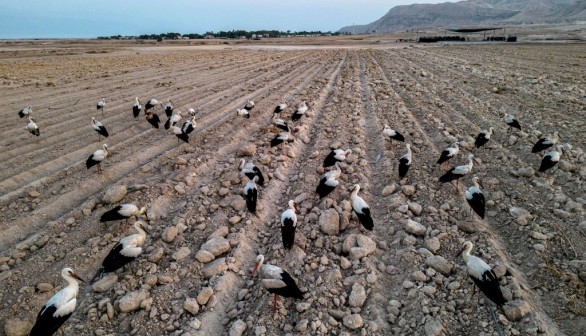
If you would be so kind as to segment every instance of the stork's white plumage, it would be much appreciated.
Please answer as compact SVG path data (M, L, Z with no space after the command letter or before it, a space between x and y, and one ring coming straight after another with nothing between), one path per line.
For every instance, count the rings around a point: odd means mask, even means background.
M274 265L264 264L264 255L258 255L256 259L256 263L252 271L253 277L258 272L260 278L263 285L268 292L274 294L274 313L277 313L277 295L298 299L303 299L303 294L291 276L285 271L279 267Z
M160 104L158 100L153 98L154 99L150 99L145 106L145 112L146 112L155 107L155 106Z
M537 143L536 142L532 149L532 153L537 153L549 148L556 144L559 140L559 135L557 131L555 131L552 135L548 135L539 139Z
M468 241L463 244L463 247L459 253L461 254L466 264L468 274L481 291L486 295L486 297L499 306L501 306L506 303L506 299L504 298L497 278L495 273L489 265L483 260L470 254L474 244Z
M450 182L454 180L458 180L462 177L468 174L472 171L474 155L469 153L468 158L468 163L463 165L453 167L447 172L438 179L441 183Z
M307 105L306 101L302 101L298 106L296 110L292 115L292 121L296 121L300 119L303 115L304 116L308 109L308 105Z
M256 166L255 166L253 162L247 162L244 158L240 160L239 169L240 169L242 174L243 174L251 180L256 176L258 177L258 184L262 186L263 185L265 180L263 175L260 169Z
M327 157L325 158L323 163L323 167L328 167L332 166L337 162L341 162L346 160L346 156L352 153L352 150L350 149L345 150L341 149L335 149L333 147Z
M29 115L33 113L32 107L28 106L30 107L26 107L20 110L18 114L20 118L24 118L24 117Z
M478 214L482 218L484 218L485 210L485 199L484 195L480 189L481 185L480 179L477 177L473 177L472 181L473 185L466 190L465 195L466 199L472 210Z
M275 107L273 113L280 113L285 110L288 106L288 104L284 102L279 104Z
M103 148L104 149L98 150L97 150L91 155L89 157L86 162L86 168L89 169L95 165L97 165L98 173L98 174L102 173L101 164L102 161L109 156L108 145L104 143Z
M256 183L259 179L259 177L254 175L253 179L248 181L243 190L243 194L244 194L248 210L252 213L256 212L257 205L258 191L256 184Z
M236 114L237 116L241 116L248 119L250 118L249 110L242 108L244 109L238 109L236 110Z
M399 169L399 175L400 179L403 179L406 175L411 165L412 161L412 153L411 146L410 144L406 144L407 153L400 158L399 161L399 166L398 171Z
M491 138L493 134L494 129L495 128L491 127L487 130L482 130L477 136L475 140L475 147L478 148L482 146L488 142Z
M391 128L389 125L385 124L383 128L383 134L388 141L389 139L390 147L391 149L393 140L395 140L403 142L405 141L405 139L403 135L397 131Z
M438 158L437 164L442 164L448 161L459 153L459 142L455 142L452 146L445 149L442 152L439 159Z
M164 106L164 110L167 117L168 118L170 118L172 116L173 110L174 109L172 101L169 98L168 101L166 105Z
M108 131L107 130L103 124L99 121L97 121L93 116L92 119L92 125L94 130L99 134L99 138L98 141L102 140L101 139L101 136L108 137L109 135Z
M521 130L521 126L517 119L514 116L504 112L503 119L508 126L509 126L508 131L511 131L513 127L514 128Z
M316 193L322 198L326 196L334 190L339 184L338 178L340 177L341 173L340 163L336 161L335 165L335 169L329 171L323 174L320 179L318 186L316 189Z
M174 125L175 126L171 126L171 129L173 133L177 138L178 144L179 142L179 140L181 140L188 144L189 140L189 135L183 132L182 128L179 127Z
M29 122L25 128L27 130L32 134L36 136L40 136L40 129L38 125L35 122L32 117L29 116L28 121L29 119Z
M282 237L283 245L285 249L291 249L294 243L295 233L297 221L296 210L298 210L296 204L292 199L288 203L289 208L282 213L281 220L281 233Z
M539 168L539 172L544 172L549 169L554 167L560 160L561 156L563 152L563 147L562 145L558 145L555 150L550 151L546 153L543 157Z
M255 102L251 100L247 100L247 103L244 105L243 109L244 109L248 111L250 111L253 107L254 109L255 103Z
M285 146L287 142L293 142L294 140L293 135L292 137L291 132L281 132L281 133L274 137L271 141L271 147L274 147L278 145L281 145L281 149L284 154L285 149Z
M197 124L195 120L195 116L192 117L192 118L184 122L181 128L182 132L188 135L194 131L195 127L197 127Z
M366 202L361 197L357 195L360 189L360 185L356 184L353 188L353 190L350 197L353 211L357 216L360 222L366 230L372 231L374 226L373 220L371 214L370 209Z
M97 107L97 111L101 110L103 114L106 103L104 96L97 102L96 107Z
M135 97L135 100L132 106L133 114L133 115L135 118L139 115L142 108L142 105L141 105L139 100L138 97Z
M35 324L29 334L29 336L44 336L54 334L73 313L76 307L76 299L79 289L79 284L77 280L84 281L79 275L75 274L71 268L64 268L61 273L61 276L68 282L68 286L62 289L49 299L38 314Z
M141 216L146 213L147 209L145 206L139 209L136 205L132 204L122 204L110 210L103 213L100 219L100 222L103 222L119 220L126 220L132 217L137 217Z
M171 126L174 126L182 119L182 115L181 111L178 111L178 112L171 115L165 123L164 127L168 130Z
M129 236L122 238L111 250L102 263L102 267L94 279L99 275L105 272L113 272L121 268L135 259L143 252L143 246L146 240L147 232L145 228L145 223L141 221L136 221L134 227L138 232Z
M274 125L278 128L286 132L288 132L292 131L289 126L283 119L277 118L277 114L273 114L271 118L273 125Z
M187 112L189 115L190 116L194 117L196 113L195 109L191 108L190 107L187 111Z

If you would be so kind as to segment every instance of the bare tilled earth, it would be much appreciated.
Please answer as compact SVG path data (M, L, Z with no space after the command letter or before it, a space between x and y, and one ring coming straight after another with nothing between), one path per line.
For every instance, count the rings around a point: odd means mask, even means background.
M130 265L80 289L76 312L65 324L64 335L497 335L495 324L480 295L472 296L472 285L461 257L454 257L466 239L475 243L474 252L495 268L508 303L496 313L505 335L586 335L586 221L583 214L586 201L586 137L586 49L584 45L515 46L511 45L375 49L345 48L284 50L224 49L115 47L102 44L98 47L0 49L0 231L0 334L21 335L33 322L42 305L64 284L59 271L68 266L89 281L118 239L135 232L130 224L99 223L100 214L122 202L148 207L146 252ZM486 220L472 219L465 200L453 187L436 182L443 170L434 163L443 149L457 140L466 144L452 164L462 164L470 151L481 161L472 174L481 178L487 200ZM152 129L142 114L134 120L131 109L134 97L174 101L176 110L197 109L197 127L189 144L180 144L170 131ZM273 314L272 297L250 273L257 254L290 272L305 295L303 300L279 298L278 314ZM269 124L273 109L282 100L291 104L283 116L286 120L303 99L311 109L296 125L299 130L285 155L268 145L278 131ZM321 202L314 191L330 146L353 150L342 166L341 185ZM251 216L240 193L247 179L239 174L238 164L241 157L254 161L269 180L260 188L258 213ZM544 176L536 173L541 158L530 151L539 136L558 130L565 150L559 165ZM384 123L400 131L413 146L413 165L404 181L397 179L398 160L406 151L400 142L388 150L382 132ZM296 243L290 251L283 250L280 234L280 217L291 198L300 206ZM365 231L351 214L350 190L357 182L374 218L374 232ZM85 159L107 142L112 154L103 162L104 174L85 168ZM16 113L29 104L42 133L38 138L27 132ZM476 134L492 125L497 130L492 140L481 150L471 148ZM508 136L500 112L509 112L519 119L524 130ZM111 135L100 143L90 123L92 115L105 124ZM235 111L249 99L257 102L250 119L236 117ZM94 111L99 97L107 97L104 114ZM460 182L460 192L470 185L471 175Z

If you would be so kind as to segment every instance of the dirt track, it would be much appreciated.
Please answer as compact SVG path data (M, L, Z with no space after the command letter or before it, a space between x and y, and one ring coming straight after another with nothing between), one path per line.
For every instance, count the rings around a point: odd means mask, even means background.
M92 278L113 243L134 230L99 223L99 216L113 205L102 204L102 194L114 185L127 185L128 192L121 202L149 206L150 236L144 256L121 271L112 289L98 294L89 284L80 291L77 311L65 326L65 335L226 335L238 319L248 324L245 335L307 334L418 335L497 335L485 305L470 298L472 287L461 258L453 257L465 239L475 242L474 253L498 268L505 297L526 311L517 322L500 311L498 316L506 335L586 335L586 226L584 214L586 199L586 137L586 49L584 45L519 46L504 45L390 49L224 50L178 50L102 48L0 50L0 146L0 299L0 325L11 319L33 320L42 304L64 284L58 273L67 265L86 278ZM482 150L464 149L452 163L462 163L470 150L483 162L473 170L483 181L488 204L486 220L471 220L464 197L436 180L443 172L435 163L443 148L458 140L471 144L478 131L493 126L497 130L493 140ZM179 144L169 131L153 129L143 117L132 118L131 106L136 95L144 103L151 98L174 101L176 110L197 109L197 127L189 144ZM278 316L272 316L272 298L249 273L257 253L263 253L269 262L287 269L307 293L302 303L280 298ZM273 108L282 100L294 105L303 100L310 102L310 114L298 123L301 129L285 156L267 145L277 132L269 126ZM260 191L260 209L255 217L242 208L242 180L238 173L239 150L248 143L256 144L256 154L250 157L269 178ZM340 186L323 202L314 193L330 144L354 150L343 170ZM560 163L547 177L538 176L526 168L538 169L540 158L529 151L540 135L558 130L566 149ZM280 216L289 199L296 199L301 207L296 247L285 254L279 235ZM205 265L194 257L211 235L227 237L231 249L216 258L226 268L207 279ZM406 148L398 142L389 150L380 131L386 123L397 129L413 144L414 165L403 182L398 181L397 165ZM350 216L349 195L353 184L360 183L362 196L369 204L375 220L374 232L365 233ZM376 245L376 251L356 261L342 251L355 234L366 234ZM103 176L85 168L85 159L107 142L113 154L105 160ZM322 234L318 219L329 207L340 213L340 235ZM148 295L138 310L122 314L117 304L127 293L141 290ZM38 138L26 132L16 112L30 104L42 134ZM213 297L194 314L184 310L185 299L197 297L205 286L213 289ZM515 114L524 130L508 137L500 112ZM91 125L92 116L104 123L112 136L100 143ZM235 111L250 98L257 103L248 120L236 117ZM407 234L404 223L409 217L427 228L423 235ZM435 254L448 260L445 275L425 263ZM358 285L365 287L366 302L355 307L349 304ZM351 330L347 318L359 313L364 325ZM108 99L104 114L95 111L95 104L100 97ZM531 217L513 218L512 207L528 210ZM40 282L57 287L42 293ZM191 251L185 259L176 255L186 247ZM470 184L470 176L459 183L461 191ZM176 228L178 236L163 241ZM288 118L293 110L290 106L282 115Z

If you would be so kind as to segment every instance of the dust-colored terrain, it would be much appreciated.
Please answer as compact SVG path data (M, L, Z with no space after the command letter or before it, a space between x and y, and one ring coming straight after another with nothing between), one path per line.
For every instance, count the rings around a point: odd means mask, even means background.
M41 306L65 283L59 274L66 265L90 280L115 242L134 231L130 224L100 224L99 216L114 206L103 202L104 192L122 185L119 202L149 206L146 253L114 275L81 287L76 312L65 324L64 335L241 335L439 335L496 335L495 325L481 298L471 296L473 287L461 258L454 256L466 239L475 242L474 252L495 268L509 304L496 313L505 335L586 335L586 224L584 216L586 167L586 45L477 45L433 47L368 48L367 44L351 48L259 49L217 45L213 47L166 47L124 44L48 44L0 46L0 286L0 334L15 331L19 321L33 322ZM470 150L483 162L472 173L483 180L488 212L485 220L471 219L464 196L436 180L444 172L435 162L444 148L458 140L468 143L452 164L461 164ZM150 127L143 114L134 120L131 109L134 97L174 101L176 110L197 109L197 127L189 144L179 144L171 132ZM272 314L272 297L249 272L258 253L264 254L267 261L289 271L306 294L302 301L279 298L279 314ZM274 107L283 100L295 106L304 99L310 103L310 112L296 124L300 129L285 155L268 144L278 131L269 125ZM320 166L331 145L354 150L342 167L341 185L321 202L314 191L323 170ZM245 180L239 175L238 161L255 144L255 154L245 157L261 168L268 180L259 192L259 210L255 216L246 211L241 193ZM566 149L557 168L542 176L535 174L541 158L529 152L539 137L557 130ZM388 149L381 131L385 123L400 131L413 146L413 165L404 181L397 179L398 159L406 152L403 143ZM280 217L291 198L301 206L296 244L291 251L283 250L280 235ZM364 231L350 213L350 188L357 183L374 216L375 227L373 232ZM106 142L113 153L103 162L104 174L85 169L85 159ZM28 133L16 112L29 104L40 127L40 138ZM221 246L211 263L198 262L200 247L214 235ZM481 150L471 149L474 136L491 125L497 130L493 139ZM524 130L508 136L500 112L509 112L519 119ZM109 129L110 137L100 142L90 124L93 115ZM251 98L257 103L249 119L237 118L235 111ZM119 302L138 299L136 308L122 313ZM95 104L101 96L108 101L104 113L96 112ZM470 185L471 175L460 182L460 192ZM289 107L281 117L288 119L294 108ZM358 241L364 248L348 252Z

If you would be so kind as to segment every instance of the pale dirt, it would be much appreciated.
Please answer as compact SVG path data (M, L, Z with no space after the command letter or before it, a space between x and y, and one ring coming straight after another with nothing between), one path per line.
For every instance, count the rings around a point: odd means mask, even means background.
M101 204L102 193L115 183L134 187L122 201L163 208L161 219L149 222L150 235L145 256L121 271L115 290L97 295L88 285L80 291L76 313L65 325L65 335L225 335L237 318L249 323L246 336L266 330L266 335L292 333L318 335L323 324L331 334L382 335L425 334L423 324L431 318L440 321L448 335L493 335L495 330L485 307L470 299L472 282L466 277L462 259L453 257L463 240L474 240L476 253L493 265L504 264L508 271L502 282L514 297L529 302L532 312L519 322L510 322L500 313L506 334L586 335L586 305L584 281L568 262L586 259L586 234L579 224L585 220L583 209L568 209L566 219L552 210L565 208L570 200L584 206L585 186L586 52L585 44L536 46L522 45L415 47L389 45L372 49L353 40L318 48L281 47L272 51L265 45L188 47L98 43L0 46L0 231L0 326L9 318L33 321L42 304L56 291L41 294L34 288L43 281L61 289L60 269L67 266L90 279L115 241L133 230L98 223L100 215L111 206ZM474 173L485 181L486 200L492 200L485 221L475 221L481 232L470 234L458 230L456 223L470 219L464 198L450 186L436 183L442 172L435 164L441 150L451 143L450 136L466 141L491 125L496 128L495 140L482 150L472 150L482 161ZM353 219L339 237L323 236L313 215L349 198L349 191L354 183L362 184L361 196L370 204L375 220L375 231L366 234L378 242L378 251L347 269L340 269L336 248L348 234L361 232ZM413 246L406 242L400 215L391 204L408 200L423 205L423 214L414 217L428 228L427 235L440 237L441 248L437 253L458 266L451 275L415 285L433 285L438 291L429 296L403 288L403 283L416 270L426 271L425 258L418 251L425 241L419 237ZM143 117L132 118L131 106L136 95L145 103L150 98L174 100L176 110L198 109L197 127L190 143L178 145L175 137L164 129L154 130ZM272 316L272 297L248 274L257 253L288 270L307 294L310 310L299 313L292 299L280 299L281 315ZM237 149L251 141L259 148L253 159L270 178L260 192L261 209L256 216L231 209L231 201L241 193L242 183L224 183L237 171ZM267 146L274 133L266 129L274 106L283 100L295 105L303 99L311 103L311 113L285 161L276 160L280 152ZM537 131L548 133L559 130L562 143L572 144L572 151L561 158L569 164L543 177L515 177L510 171L531 166L537 170L540 158L529 153ZM317 202L313 193L320 174L318 169L331 143L338 141L345 148L353 148L356 158L342 174L341 183L328 202ZM201 274L202 265L193 256L217 226L229 226L234 246L227 254L229 270L207 282ZM348 296L352 286L343 280L351 276L366 285L368 298L360 313L369 324L355 332L331 320L331 310L350 310L336 298ZM277 223L288 201L305 192L311 195L303 204L298 231L307 239L305 248L283 253ZM143 288L146 275L168 276L171 282L148 287L153 304L128 315L120 314L116 301L125 293ZM414 147L414 165L403 183L397 179L397 159L405 153L402 143L387 150L381 131L386 122L402 132ZM182 309L186 297L195 297L205 285L216 288L217 303L200 311L201 330L190 330L193 317ZM499 114L502 110L516 115L529 136L509 140ZM107 142L113 154L103 163L104 175L85 169L85 159ZM29 104L42 133L38 138L26 132L16 112ZM417 193L409 198L398 192L383 199L381 190L391 183L416 185ZM534 218L527 227L516 224L508 211L513 205L527 209ZM188 228L169 245L161 240L163 229L181 222ZM99 142L91 125L92 115L105 124L112 136ZM251 98L257 103L248 120L235 117L235 110ZM401 313L394 324L387 317L390 299L402 302ZM146 260L146 254L161 246L166 253L156 265ZM182 246L190 247L192 255L176 263L171 255ZM99 302L109 297L116 315L109 320ZM94 105L101 96L108 100L104 114L96 112ZM305 319L310 321L306 332L295 332L295 324ZM244 219L232 226L227 219L238 214ZM530 232L544 233L548 240L535 240ZM250 291L241 302L237 295L244 287ZM366 274L376 274L375 283L365 283ZM223 184L230 190L226 197L217 193ZM450 290L446 284L460 281L460 289ZM173 187L181 184L187 193L179 194ZM177 156L187 159L187 165L176 164ZM469 176L460 183L461 190L471 182ZM537 252L535 244L545 245L545 252ZM463 163L466 150L454 162ZM289 118L291 106L282 116Z

